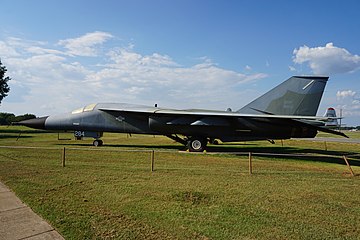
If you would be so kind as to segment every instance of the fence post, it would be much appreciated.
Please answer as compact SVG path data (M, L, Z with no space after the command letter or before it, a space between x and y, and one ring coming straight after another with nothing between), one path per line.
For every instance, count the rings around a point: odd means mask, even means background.
M252 172L252 154L253 153L249 152L249 173L251 176Z
M17 141L18 141L21 135L21 132L19 132L19 134L16 140Z
M152 150L151 155L151 172L155 171L154 170L154 150Z
M65 167L66 154L66 150L64 146L62 153L62 167Z
M347 165L352 176L354 177L354 173L345 155L344 154L343 158Z

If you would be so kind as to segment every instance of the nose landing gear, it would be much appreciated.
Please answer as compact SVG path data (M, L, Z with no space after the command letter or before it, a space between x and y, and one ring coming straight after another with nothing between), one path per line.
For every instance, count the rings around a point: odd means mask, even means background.
M99 147L103 145L103 141L99 139L97 139L93 141L93 146L98 147L99 145Z

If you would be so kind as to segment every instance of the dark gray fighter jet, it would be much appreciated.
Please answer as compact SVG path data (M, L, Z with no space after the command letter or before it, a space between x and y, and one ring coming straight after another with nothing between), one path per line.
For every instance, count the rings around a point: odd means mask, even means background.
M164 135L183 144L191 151L202 151L206 149L207 143L213 143L219 140L226 142L257 140L267 140L297 138L314 138L318 131L330 133L347 137L345 134L324 127L326 122L332 119L331 117L317 117L316 114L328 77L310 76L293 76L287 80L242 108L234 112L229 109L225 111L216 111L196 109L179 110L139 105L114 103L104 103L92 104L66 114L44 117L20 122L19 124L34 128L58 131L74 131L75 138L94 137L93 146L101 146L103 143L101 139L103 132L111 132L141 134Z

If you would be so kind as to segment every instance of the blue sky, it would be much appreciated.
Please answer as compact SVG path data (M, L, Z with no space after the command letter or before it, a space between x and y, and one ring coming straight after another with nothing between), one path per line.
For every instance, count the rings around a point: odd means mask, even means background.
M95 1L3 0L1 4L0 47L0 59L9 71L11 92L0 106L0 112L12 112L16 114L33 113L39 116L69 111L92 102L128 102L140 104L179 108L238 109L271 88L293 75L326 75L330 76L318 114L322 116L327 107L335 107L338 113L341 108L347 125L360 125L360 19L358 15L360 4L356 1L241 1L187 1L159 1L133 1Z

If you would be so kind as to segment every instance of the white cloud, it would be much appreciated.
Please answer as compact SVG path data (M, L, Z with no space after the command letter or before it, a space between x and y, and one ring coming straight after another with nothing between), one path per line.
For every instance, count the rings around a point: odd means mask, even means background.
M129 94L134 94L136 95L142 93L145 89L146 88L131 86L133 87L131 87L127 89L125 89L125 92Z
M341 91L337 91L336 96L338 97L336 98L341 98L354 97L356 93L355 91L349 90L345 90Z
M360 100L356 99L357 100L353 100L352 103L354 105L359 105L360 107Z
M143 104L152 105L156 102L165 107L196 108L200 107L218 109L224 109L228 107L239 108L248 101L241 96L243 84L267 77L264 73L245 74L219 67L208 58L199 58L199 63L188 67L181 66L169 56L155 52L147 56L135 51L133 44L126 48L108 48L105 42L114 36L108 33L93 32L74 39L61 40L54 44L44 42L14 39L3 42L4 48L11 48L3 62L8 70L8 74L13 80L9 82L11 87L17 85L10 93L13 99L9 101L5 98L1 106L1 110L20 114L28 112L40 115L51 114L68 111L93 102L131 102L135 104ZM91 65L87 61L86 56L92 56ZM65 47L65 51L61 49L61 45ZM230 102L233 106L228 106Z
M342 110L342 116L345 117L344 121L345 123L348 119L353 118L358 119L359 116L360 118L360 102L355 91L351 90L345 90L341 91L337 91L336 95L337 97L337 108ZM358 124L358 120L356 120L356 124Z
M292 66L289 66L289 70L292 72L295 72L296 70L296 68Z
M293 54L293 63L299 64L308 63L314 74L321 74L328 75L332 74L354 72L360 68L360 56L352 54L344 48L340 48L333 45L333 43L327 43L325 47L317 47L311 48L305 45L298 49L294 49Z
M194 104L213 106L214 109L225 102L233 102L231 97L237 89L237 85L267 77L264 73L259 73L248 75L220 68L209 59L202 59L201 63L188 67L183 67L178 64L168 56L156 53L145 56L135 52L130 48L121 48L123 49L111 50L108 54L112 62L103 66L101 70L87 76L87 82L94 84L102 91L109 93L113 89L119 89L118 92L122 99L133 101L135 99L140 103L147 104L160 101L165 102L170 106L185 107L194 107ZM238 104L234 107L241 107ZM225 99L222 103L220 99Z
M48 49L37 46L32 46L28 48L25 50L32 54L52 54L67 55L63 52L58 50L52 49Z
M76 38L61 40L57 43L62 46L63 46L67 49L69 54L80 56L97 56L97 50L96 46L99 45L103 44L105 42L109 39L113 37L110 33L95 31L97 32L88 33L80 37Z
M3 57L17 56L21 55L15 50L16 49L10 46L5 42L4 41L0 41L0 56Z
M342 111L342 117L344 117L344 120L342 120L346 123L348 119L352 118L356 118L355 123L356 124L358 125L358 119L360 116L360 103L355 101L355 102L344 103L337 106L337 109L341 109Z

